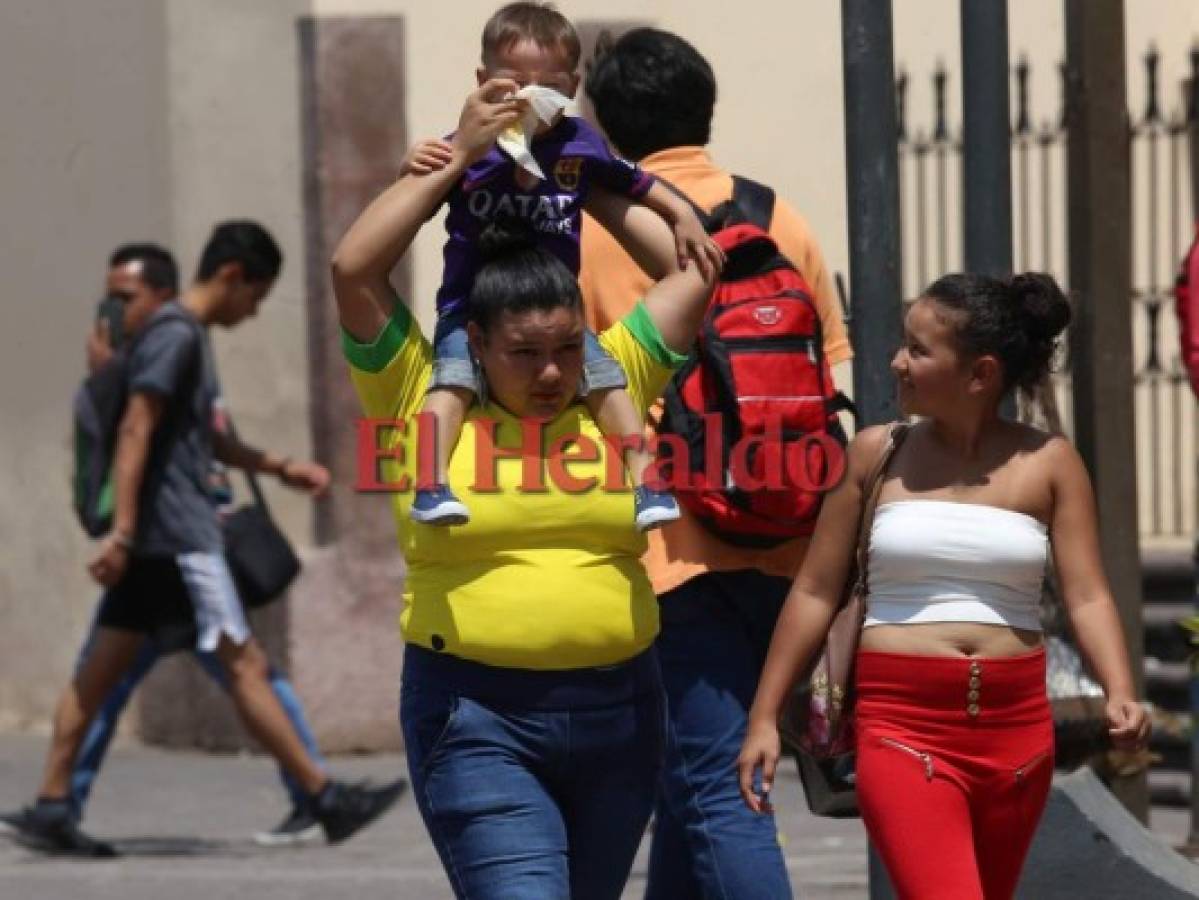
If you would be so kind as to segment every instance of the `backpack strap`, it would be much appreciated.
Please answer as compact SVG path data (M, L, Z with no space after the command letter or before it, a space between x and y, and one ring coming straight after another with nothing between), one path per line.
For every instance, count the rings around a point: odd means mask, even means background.
M169 322L183 322L191 333L193 351L180 385L178 396L172 397L173 402L168 404L159 425L151 439L153 449L161 454L161 465L165 466L168 449L178 438L188 420L194 418L195 414L191 407L196 392L203 383L206 365L205 332L203 325L180 308L168 306L166 310L143 328L129 345L128 350L130 359L137 345L152 329ZM154 477L161 478L166 468L161 468Z
M709 212L705 211L675 185L660 176L655 176L659 182L689 205L710 234L726 225L742 221L752 224L768 232L773 216L776 197L773 189L751 179L734 175L732 197ZM728 215L735 210L736 216Z
M690 207L706 230L710 233L718 228L721 224L713 220L712 216L692 200L688 195L667 179L659 175L654 175L655 180L673 193Z
M732 201L740 209L746 221L760 228L767 232L773 217L776 195L770 187L745 177L734 175Z

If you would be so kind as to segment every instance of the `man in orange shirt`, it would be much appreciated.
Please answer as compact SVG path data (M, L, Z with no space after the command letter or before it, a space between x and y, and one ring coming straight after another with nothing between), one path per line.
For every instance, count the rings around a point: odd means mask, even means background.
M662 630L657 644L669 703L669 722L665 763L657 804L646 898L726 897L771 898L791 896L774 820L751 814L740 800L735 763L745 732L746 720L776 619L808 543L798 538L768 549L748 549L723 542L684 510L682 518L649 535L649 549L644 561L660 605ZM667 32L645 28L628 32L597 60L585 84L599 123L619 153L680 190L707 211L732 197L732 175L714 164L706 153L716 92L715 78L707 61L687 41ZM580 281L590 325L599 331L622 318L645 293L652 282L602 227L584 221ZM826 356L834 368L852 355L824 259L805 221L782 200L776 202L769 232L811 287L821 322Z

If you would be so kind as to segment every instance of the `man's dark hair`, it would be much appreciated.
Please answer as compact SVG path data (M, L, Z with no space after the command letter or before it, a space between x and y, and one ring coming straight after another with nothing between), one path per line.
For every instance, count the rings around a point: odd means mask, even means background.
M109 268L114 268L132 262L141 262L140 277L145 284L155 291L167 291L174 297L179 291L179 280L177 263L170 251L159 245L151 243L132 243L119 246L109 257Z
M211 280L222 266L228 263L240 263L245 280L255 282L269 281L278 276L282 263L282 252L268 231L253 220L232 220L220 223L214 229L202 252L195 279L201 282Z
M595 61L587 76L585 91L592 103L601 126L620 153L636 161L662 149L682 146L705 146L710 139L711 121L717 93L714 73L706 59L688 42L672 33L650 28L638 28L626 33Z

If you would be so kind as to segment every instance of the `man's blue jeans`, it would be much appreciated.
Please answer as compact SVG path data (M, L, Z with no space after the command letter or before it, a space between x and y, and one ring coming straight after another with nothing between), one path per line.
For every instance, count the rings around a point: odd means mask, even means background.
M110 692L89 727L75 761L71 781L71 801L77 818L82 819L87 800L117 726L121 714L135 688L153 667L163 651L152 640L147 640L131 668ZM270 683L297 735L312 758L324 769L325 764L304 714L300 701L288 679L272 665L269 674ZM197 663L225 690L228 686L225 673L215 653L195 652ZM296 781L280 767L279 774L294 807L307 803L307 795ZM80 651L79 664L85 658L93 640L94 625Z
M638 667L622 685L606 678L611 670L556 672L501 669L444 657L426 666L432 652L410 645L406 648L400 710L411 779L420 811L457 896L480 900L523 899L618 900L649 818L661 763L664 717L659 674L651 651L616 670ZM444 659L457 671L474 666L478 676L445 675ZM577 689L572 697L563 697L557 678Z
M659 597L662 625L657 646L668 703L666 762L658 792L646 900L773 900L792 896L774 816L756 815L747 809L739 794L736 763L745 735L748 715L777 617L790 587L789 580L748 570L700 575Z

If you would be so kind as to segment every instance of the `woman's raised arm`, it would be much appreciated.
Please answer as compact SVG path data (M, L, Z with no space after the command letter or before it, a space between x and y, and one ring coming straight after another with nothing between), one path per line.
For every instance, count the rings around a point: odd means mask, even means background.
M670 227L659 214L642 204L597 188L588 200L587 210L612 235L647 274L660 279L646 294L645 305L667 346L673 351L684 354L689 352L701 323L723 262L722 257L705 277L694 262L679 272L675 239Z
M689 354L701 325L720 272L720 266L714 266L706 276L694 262L684 270L669 274L650 288L644 299L645 306L667 346L676 353Z
M406 175L378 196L355 221L340 242L331 261L332 281L342 327L357 341L373 341L391 314L395 296L388 279L391 271L410 246L417 232L468 167L488 152L499 133L516 121L519 115L519 102L507 98L518 88L514 81L493 78L469 95L464 105L458 129L452 140L453 154L450 163L440 170L423 175Z

